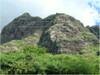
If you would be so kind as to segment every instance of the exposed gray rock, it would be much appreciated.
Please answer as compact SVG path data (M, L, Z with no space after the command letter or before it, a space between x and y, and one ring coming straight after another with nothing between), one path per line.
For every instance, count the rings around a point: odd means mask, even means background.
M56 53L81 53L82 48L88 44L92 44L94 41L98 41L97 40L96 36L89 32L89 30L83 26L83 24L79 21L72 17L64 14L57 14L50 16L43 20L48 20L49 18L49 22L46 25L50 26L47 28L46 29L41 37L40 42L39 44L49 49L49 52Z
M42 19L38 17L33 17L28 14L29 13L24 13L24 14L20 16L15 19L9 24L5 27L4 28L1 34L1 42L4 43L9 41L18 39L22 39L22 42L23 40L25 44L35 45L37 44L42 46L48 48L49 52L56 53L68 53L72 54L81 53L82 48L83 48L87 45L92 44L98 41L97 40L97 39L95 35L90 32L88 28L85 28L81 22L70 16L62 13L58 13L47 17L47 18ZM19 46L19 44L17 48L13 48L13 44L11 42L12 47L10 48L17 49ZM31 36L36 36L34 37L29 37ZM7 45L6 43L5 45ZM2 48L1 46L0 48ZM9 46L9 43L8 44Z
M97 36L98 40L100 37L100 26L99 25L95 25L90 27L88 25L87 27L93 34Z
M12 40L21 39L28 36L33 34L38 31L38 32L41 32L41 30L39 26L35 26L38 25L36 23L41 21L41 18L39 17L33 17L28 14L29 13L24 13L24 14L20 16L15 19L10 23L8 25L4 27L1 33L2 37L1 35L1 43L4 43ZM40 23L39 25L41 25ZM42 33L38 33L40 34Z

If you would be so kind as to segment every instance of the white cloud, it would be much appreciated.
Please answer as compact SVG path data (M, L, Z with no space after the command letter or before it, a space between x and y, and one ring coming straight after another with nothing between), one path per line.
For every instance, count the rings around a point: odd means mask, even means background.
M61 12L62 14L62 12L70 15L78 19L82 22L84 22L82 23L86 26L87 25L95 25L95 21L98 15L96 11L88 5L88 2L91 0L68 0L70 1L64 0L42 0L40 1L38 0L39 6L40 4L43 9L43 13L42 16L46 16L57 12Z
M1 18L2 16L2 25L0 25L0 29L1 28L12 20L16 17L20 15L25 12L28 12L34 16L39 16L44 18L45 17L51 14L58 13L56 12L61 13L65 13L70 15L76 18L77 19L79 19L85 26L88 25L93 25L95 24L95 20L97 20L98 16L98 14L96 10L92 8L88 5L88 2L92 2L96 4L97 2L94 1L100 1L98 0L2 0L2 1L0 0L0 3L2 8L0 10L2 9L1 14L2 12ZM98 4L100 4L99 2Z

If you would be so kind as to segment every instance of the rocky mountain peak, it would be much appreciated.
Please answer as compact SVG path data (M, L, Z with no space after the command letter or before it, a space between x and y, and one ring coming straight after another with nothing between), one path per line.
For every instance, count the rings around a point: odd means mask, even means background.
M47 28L53 25L58 24L65 24L66 22L66 25L73 26L73 27L78 29L82 31L83 29L84 31L84 25L78 20L71 16L67 15L63 13L58 13L51 15L47 17L42 20L43 21L43 25L47 26Z
M35 31L37 29L33 28L36 26L34 26L37 22L41 21L41 18L39 17L33 17L29 15L31 14L27 13L25 13L20 16L14 19L14 20L4 27L1 33L1 43L5 43L9 41L14 40L21 39L27 36L32 35Z
M57 13L49 16L43 19L42 19L39 17L33 17L28 14L29 13L24 13L24 14L20 16L15 19L5 27L4 28L1 33L1 42L4 43L5 43L12 40L20 39L33 35L31 36L36 36L36 44L40 45L44 47L48 48L48 51L54 53L72 53L70 54L77 53L81 53L81 49L90 44L92 44L97 41L97 39L95 35L93 34L85 27L83 25L80 21L76 19L71 16L67 15L63 13ZM32 43L33 45L33 42Z
M25 14L24 12L21 16L27 17L31 16L27 11Z
M87 26L88 29L95 35L96 35L99 40L100 38L100 26L99 25L95 25L93 26L89 27L91 26Z
M81 51L80 50L88 44L92 43L94 43L92 42L97 40L96 36L91 33L88 29L84 27L82 23L78 20L68 15L60 13L56 13L58 14L51 15L44 19L42 20L46 23L44 23L47 27L43 34L42 34L39 44L49 49L50 52L55 53L81 53Z
M22 20L20 19L25 20L27 19L27 20L33 17L28 13L26 13L28 12L24 13L13 20Z

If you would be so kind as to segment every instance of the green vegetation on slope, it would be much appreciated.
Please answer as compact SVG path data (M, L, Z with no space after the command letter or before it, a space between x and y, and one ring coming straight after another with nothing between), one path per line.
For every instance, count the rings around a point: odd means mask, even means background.
M38 46L25 46L23 49L15 52L5 52L4 54L4 52L0 54L0 61L1 61L0 65L1 67L0 72L3 74L98 74L99 72L99 60L98 56L94 55L75 55L58 54L54 55L46 52L47 50L44 48L42 48Z

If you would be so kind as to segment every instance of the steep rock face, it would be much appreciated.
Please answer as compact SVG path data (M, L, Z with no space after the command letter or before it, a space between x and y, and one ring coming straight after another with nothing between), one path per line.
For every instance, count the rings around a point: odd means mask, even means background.
M47 20L46 25L50 26L48 27L47 27L41 37L39 44L49 49L49 52L56 53L81 53L81 49L85 46L89 44L91 44L96 41L97 41L97 38L91 33L90 33L88 29L84 27L82 23L74 18L70 16L63 14L58 14L60 13L53 15L52 15L44 19L46 22Z
M90 26L92 27L87 26L87 27L93 34L97 36L98 40L100 37L100 33L99 29L100 31L100 26L98 25L94 25L96 26Z
M38 17L33 17L28 14L29 13L24 13L24 14L20 16L15 19L9 24L5 27L4 28L1 34L1 42L4 43L12 40L21 39L22 39L21 42L23 44L29 45L27 44L33 45L37 45L37 44L42 46L48 48L49 52L56 53L70 53L72 54L81 53L82 48L83 48L87 45L92 44L98 41L95 35L90 32L88 28L85 28L81 22L70 16L62 13L58 13L47 17L47 18L42 19ZM0 50L3 50L3 48L6 52L6 48L7 49L11 50L11 48L17 50L20 48L19 45L16 47L14 47L14 45L15 42L11 42L7 44L4 44L5 47L0 46ZM10 47L6 46L8 45L12 45ZM18 43L20 42L17 42ZM16 46L16 43L15 45Z
M25 13L15 19L10 23L6 26L4 27L1 33L1 43L4 43L12 40L21 39L24 37L26 37L35 33L38 33L40 35L42 30L41 29L39 26L35 26L38 25L36 23L41 21L41 18L37 17L33 17L28 14L29 13Z

